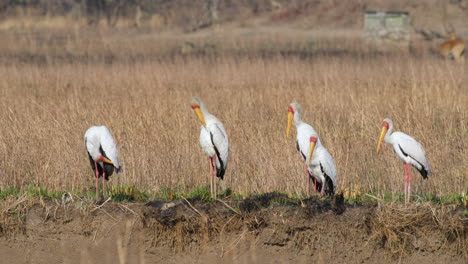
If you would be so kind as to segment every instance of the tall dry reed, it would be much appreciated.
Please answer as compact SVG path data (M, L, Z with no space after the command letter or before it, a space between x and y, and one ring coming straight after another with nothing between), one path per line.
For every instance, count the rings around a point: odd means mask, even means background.
M355 183L366 190L401 193L403 181L403 168L390 146L384 146L383 152L377 155L375 149L383 118L392 118L397 130L413 135L425 148L434 173L426 182L418 175L414 181L414 192L452 193L466 190L468 182L468 92L465 67L428 56L419 57L404 55L382 56L355 56L345 53L341 56L327 52L302 59L298 56L247 56L219 54L206 57L196 56L163 58L150 52L155 50L149 43L129 38L126 45L113 44L111 37L96 43L65 40L57 44L48 39L40 46L40 37L31 35L29 48L27 37L24 42L4 41L1 45L9 47L0 53L0 187L34 184L62 190L86 190L93 187L93 178L83 140L84 131L91 125L107 125L117 141L125 173L111 177L114 184L133 184L148 190L157 190L163 186L187 189L208 183L208 162L198 143L200 125L190 107L190 98L195 95L201 96L211 112L224 122L230 141L230 162L223 185L243 194L276 190L292 193L302 193L304 180L304 165L295 148L295 130L291 138L285 138L287 105L293 101L301 102L304 112L304 120L314 127L334 158L338 169L338 190ZM115 56L110 61L100 57L104 49ZM43 54L45 59L36 61L34 54ZM119 60L126 54L131 54L132 60ZM71 47L68 53L63 50L67 45ZM59 55L66 59L55 60Z

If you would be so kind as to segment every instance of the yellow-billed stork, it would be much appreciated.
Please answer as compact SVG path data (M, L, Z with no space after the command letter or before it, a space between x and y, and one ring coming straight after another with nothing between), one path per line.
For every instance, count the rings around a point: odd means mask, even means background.
M200 130L200 145L209 158L210 176L210 191L213 198L217 198L217 189L214 177L216 176L222 180L225 174L228 162L229 146L228 137L226 131L222 122L217 119L214 115L210 114L202 100L198 97L193 97L192 99L191 106L202 124Z
M92 169L95 173L96 193L96 198L98 198L99 190L99 178L102 177L103 191L104 195L106 191L106 187L105 183L113 173L115 168L117 173L121 172L124 169L119 164L118 153L117 146L113 137L109 130L106 126L91 126L85 133L84 138L85 146L87 150Z
M293 122L296 127L297 132L296 141L296 146L306 164L306 189L307 197L310 197L310 181L314 179L314 192L316 192L318 187L323 197L326 194L332 196L335 192L337 181L337 173L334 161L327 149L322 145L317 133L310 125L302 121L302 110L300 104L293 102L288 107L288 119L286 135L289 137L292 124Z
M387 118L383 120L383 125L377 146L377 154L380 150L382 141L393 146L395 153L404 164L404 189L405 203L410 202L412 174L411 173L411 166L415 167L422 175L423 179L426 179L432 174L429 163L425 156L425 152L420 143L410 136L401 132L393 132L393 121Z

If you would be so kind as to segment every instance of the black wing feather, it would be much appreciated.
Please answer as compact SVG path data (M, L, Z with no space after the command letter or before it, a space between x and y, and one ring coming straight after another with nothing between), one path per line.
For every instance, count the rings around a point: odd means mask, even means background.
M213 140L213 135L210 131L210 135L211 141L214 147L215 152L220 163L220 168L221 169L217 170L217 174L216 176L220 178L222 180L224 179L225 171L226 171L223 160L222 160L218 149Z
M296 147L297 149L300 153L304 160L305 162L306 160L306 155L301 152L303 151L301 151L297 140L296 143Z
M325 176L325 182L324 186L326 195L331 196L335 193L333 182L329 176L328 176L324 170L324 169L321 163L320 164L321 170L322 172Z
M400 145L398 145L398 146L403 154L404 155L411 158L417 162L421 167L421 169L415 167L420 173L422 175L423 179L427 179L428 177L428 172L422 163L421 163L416 159L406 153Z

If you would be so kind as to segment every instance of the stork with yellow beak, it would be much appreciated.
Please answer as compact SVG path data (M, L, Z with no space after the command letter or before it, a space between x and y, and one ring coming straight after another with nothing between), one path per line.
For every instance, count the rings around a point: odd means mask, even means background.
M327 149L322 145L317 133L310 125L302 121L302 111L301 106L295 102L288 105L288 121L286 134L288 138L289 136L292 124L293 122L296 127L297 132L296 141L296 146L306 164L306 189L307 197L310 197L310 181L314 179L314 192L316 193L318 188L322 196L326 194L332 196L335 192L337 181L337 173L334 161Z
M410 136L401 132L393 132L393 121L387 118L383 120L383 125L377 147L377 153L379 152L383 141L388 144L392 145L395 152L398 157L404 164L404 189L405 203L409 203L411 192L411 183L412 179L411 170L411 166L415 167L420 173L425 180L431 175L431 171L429 163L425 156L425 152L420 143Z
M217 198L217 186L214 177L216 176L222 180L224 177L227 167L229 150L229 144L226 131L222 122L217 119L214 115L210 114L202 100L198 97L193 97L192 99L191 106L201 123L200 134L200 144L203 150L208 156L210 171L210 190L212 198Z
M102 178L103 193L105 196L106 189L106 185L105 183L113 173L115 169L117 173L121 172L124 169L119 164L118 153L117 146L113 137L109 130L106 126L92 126L85 133L84 139L89 158L91 165L91 167L95 173L96 193L96 198L98 198L99 192L99 178Z

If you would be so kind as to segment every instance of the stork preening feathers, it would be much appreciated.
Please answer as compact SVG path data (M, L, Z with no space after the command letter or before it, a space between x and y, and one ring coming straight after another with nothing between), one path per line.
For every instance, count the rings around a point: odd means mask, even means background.
M85 132L84 141L89 157L91 167L95 173L96 189L96 198L98 198L99 190L99 178L102 178L103 190L103 195L106 191L106 187L105 183L113 173L115 168L117 173L121 172L123 168L119 164L117 147L114 139L106 126L92 126Z
M327 149L322 145L317 133L310 125L302 121L302 111L301 106L297 103L291 103L288 108L288 121L286 134L288 138L289 136L292 124L293 122L296 127L297 132L296 141L296 146L305 162L306 168L306 189L307 197L310 197L310 181L314 180L314 193L319 189L322 196L326 194L332 196L335 192L337 180L337 173L334 161Z
M202 124L200 130L200 145L204 151L208 156L210 171L210 191L213 198L217 198L217 189L214 177L216 176L221 179L223 179L227 166L228 161L229 145L227 134L222 122L217 119L214 115L210 114L202 100L198 97L193 97L192 99L191 106Z
M411 166L415 167L422 175L423 179L426 179L432 174L429 163L425 156L425 152L420 143L410 136L401 132L393 132L393 121L387 118L383 120L383 125L377 147L377 154L380 150L382 141L393 146L395 153L404 164L404 189L405 203L410 202L412 174L411 173Z

